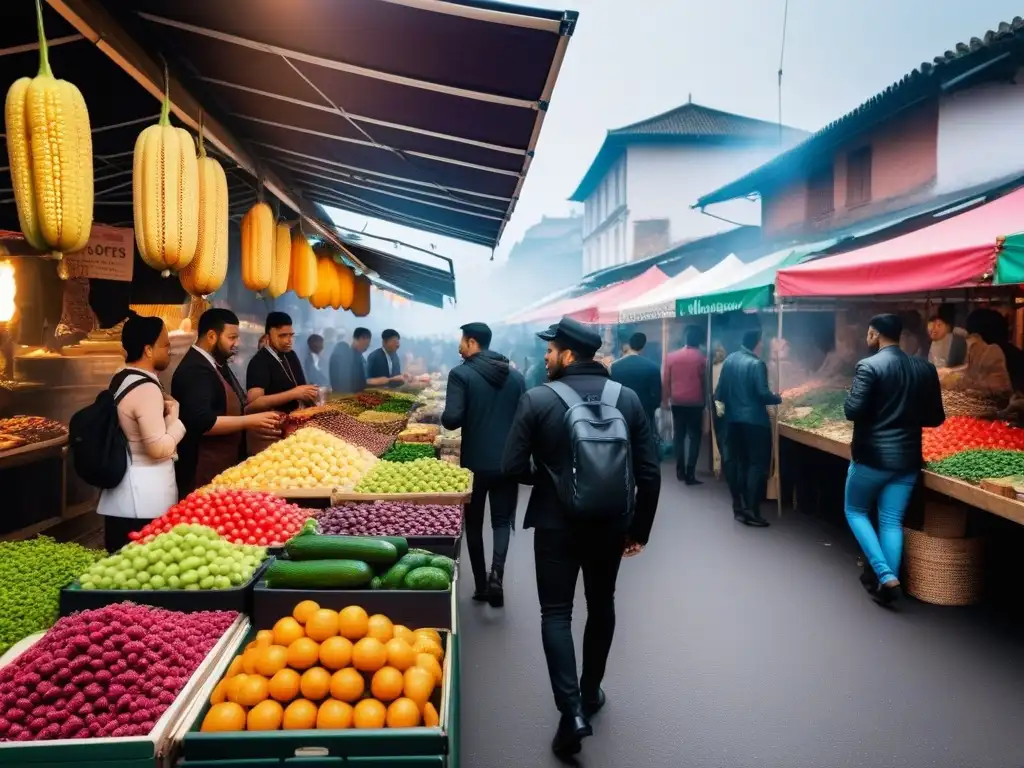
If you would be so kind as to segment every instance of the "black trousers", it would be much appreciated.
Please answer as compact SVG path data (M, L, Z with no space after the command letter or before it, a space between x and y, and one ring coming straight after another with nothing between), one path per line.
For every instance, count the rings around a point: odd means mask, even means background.
M734 500L741 499L745 510L760 517L760 505L765 495L768 477L770 472L772 444L771 429L764 426L739 423L730 423L727 428L727 441L730 458L734 465L733 473L734 485L730 487Z
M594 693L603 679L615 629L614 592L625 540L621 532L579 527L572 529L536 529L534 538L535 560L543 645L556 706L562 711L581 704L581 692ZM573 604L577 580L582 570L587 608L587 620L584 634L582 675L577 676L576 658L571 627Z
M464 513L464 528L467 547L476 589L481 590L486 587L488 577L483 540L483 527L485 504L489 496L491 525L493 534L493 558L492 567L499 577L503 576L511 532L514 526L519 486L517 481L502 476L474 475L473 493Z
M745 510L742 491L736 477L736 469L735 462L732 457L728 435L728 426L723 418L714 415L714 428L715 438L721 460L723 474L732 497L733 512L740 512Z
M131 532L140 530L151 521L147 519L115 517L111 516L104 516L104 547L111 555L130 542L129 536Z
M693 477L695 473L702 440L703 416L704 406L682 406L672 405L674 451L676 455L676 471L677 479L683 479Z

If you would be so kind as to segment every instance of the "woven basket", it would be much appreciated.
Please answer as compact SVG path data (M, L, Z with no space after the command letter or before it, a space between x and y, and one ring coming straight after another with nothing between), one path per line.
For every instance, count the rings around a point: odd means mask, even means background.
M931 537L951 539L963 538L966 534L967 524L967 509L966 505L934 501L929 501L924 505L923 532Z
M970 393L943 389L942 396L944 411L947 417L954 416L960 416L990 419L995 417L999 409L999 402Z
M947 606L961 606L974 604L981 599L983 588L983 556L984 540L980 538L961 539L933 537L921 531L905 528L905 555L907 575L906 589L909 594L924 602Z

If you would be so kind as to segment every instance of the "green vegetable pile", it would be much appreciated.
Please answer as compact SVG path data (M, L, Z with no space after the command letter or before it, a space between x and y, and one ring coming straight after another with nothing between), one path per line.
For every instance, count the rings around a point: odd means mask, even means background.
M432 458L421 458L413 461L403 462L380 461L365 475L355 489L357 493L385 494L390 493L419 493L462 492L467 490L469 486L470 472L447 462Z
M786 420L793 426L805 429L812 429L821 427L827 421L845 421L844 403L847 395L847 391L839 390L814 390L803 397L793 401L792 406L797 407L812 407L812 412L805 416Z
M422 458L431 458L435 456L435 451L433 445L429 443L409 443L397 442L381 457L383 461L398 462L410 462Z
M398 399L393 399L384 402L372 409L379 412L395 413L399 413L403 414L408 412L413 404L410 402Z
M938 474L974 483L987 479L1024 475L1024 451L975 449L961 452L938 461L927 463L927 469Z
M75 579L91 565L105 555L103 551L90 550L76 544L59 543L46 536L40 536L26 541L0 543L0 654L28 635L48 629L58 619L60 590Z

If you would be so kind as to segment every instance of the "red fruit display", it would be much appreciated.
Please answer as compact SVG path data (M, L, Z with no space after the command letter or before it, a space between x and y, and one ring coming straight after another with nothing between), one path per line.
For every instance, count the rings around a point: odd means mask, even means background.
M922 438L922 454L925 461L938 461L965 450L984 449L1024 450L1024 429L1011 426L1001 421L992 421L966 416L949 416L940 427L923 429Z
M210 527L230 542L260 546L280 546L299 531L304 523L311 515L309 511L272 494L250 491L218 490L209 492L197 491L169 509L164 515L153 520L139 531L130 534L131 540L147 542L158 535L169 531L179 524L196 524Z

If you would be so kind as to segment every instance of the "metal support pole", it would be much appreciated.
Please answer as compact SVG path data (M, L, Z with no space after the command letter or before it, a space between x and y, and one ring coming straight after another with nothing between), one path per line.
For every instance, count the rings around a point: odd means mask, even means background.
M708 469L714 475L714 462L715 442L714 421L713 414L714 404L712 394L714 393L710 391L707 394L706 401L708 405L707 411L709 423L709 434L710 438L708 454ZM707 319L706 350L708 363L708 369L706 372L706 380L710 386L712 379L711 372L712 350L711 346L712 340L712 316L709 312Z
M773 448L775 457L776 477L777 514L780 519L782 515L782 487L779 424L779 408L777 405L773 427ZM780 352L783 335L783 305L779 304L777 310L777 329L776 352L777 379L780 395L782 390L782 362Z

